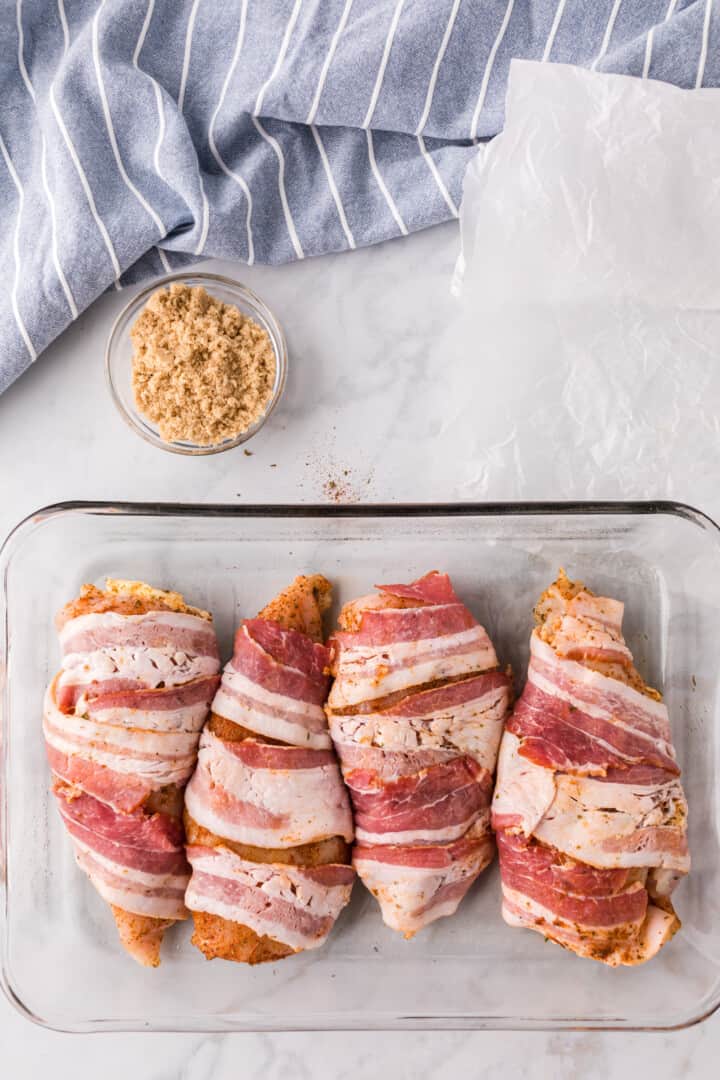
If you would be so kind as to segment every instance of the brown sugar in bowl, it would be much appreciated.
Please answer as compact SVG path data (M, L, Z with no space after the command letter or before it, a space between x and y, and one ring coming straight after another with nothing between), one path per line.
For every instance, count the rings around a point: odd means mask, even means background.
M193 455L212 454L243 444L263 426L282 394L287 374L287 348L281 327L263 301L241 284L218 274L175 274L156 280L130 301L113 324L106 350L106 371L113 400L128 424L147 441L170 452Z

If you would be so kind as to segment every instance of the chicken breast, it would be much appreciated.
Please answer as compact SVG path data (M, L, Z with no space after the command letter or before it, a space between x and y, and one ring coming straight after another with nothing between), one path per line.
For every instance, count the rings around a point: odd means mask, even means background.
M190 808L185 809L185 826L189 848L231 853L240 857L244 865L288 866L303 869L349 865L351 845L343 835L324 836L311 842L290 846L267 847L233 840L205 827L194 818ZM194 930L192 941L208 959L218 958L251 964L276 961L295 953L298 949L254 928L214 912L193 910ZM331 585L323 576L300 576L260 612L258 618L288 631L297 631L319 644L323 641L322 619L331 602ZM280 738L275 738L225 717L215 705L206 729L223 744L261 745L283 747L292 745Z

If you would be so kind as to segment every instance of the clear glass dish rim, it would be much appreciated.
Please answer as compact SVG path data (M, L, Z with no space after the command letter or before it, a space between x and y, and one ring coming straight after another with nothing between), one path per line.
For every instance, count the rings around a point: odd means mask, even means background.
M254 291L235 279L222 275L189 269L187 273L175 273L156 278L145 288L130 298L114 320L108 334L104 357L106 380L115 407L129 427L149 444L165 451L185 456L203 456L217 454L237 447L248 441L262 428L273 412L282 396L287 379L288 361L288 349L283 329L273 311ZM140 307L155 291L174 282L187 282L189 278L196 282L218 282L230 288L243 297L258 310L267 324L276 359L277 370L272 396L266 409L256 422L233 439L206 446L188 443L166 442L145 428L125 406L116 387L112 367L119 334L131 313Z
M2 737L2 718L6 711L8 629L7 574L14 550L19 547L26 531L67 513L164 517L269 518L397 518L574 516L641 516L664 515L679 517L712 534L720 550L720 527L708 514L688 504L672 500L557 501L346 504L229 504L117 502L106 500L72 500L47 505L21 519L0 545L0 932L0 985L7 999L23 1017L46 1029L78 1034L94 1034L102 1032L218 1033L233 1032L472 1030L637 1032L654 1033L681 1031L705 1021L720 1008L720 979L707 1006L672 1023L657 1025L626 1023L620 1018L608 1021L564 1018L552 1022L520 1017L397 1015L389 1019L385 1014L373 1023L369 1014L360 1023L341 1017L334 1023L329 1013L325 1023L312 1024L304 1020L283 1019L280 1023L264 1021L218 1021L211 1025L190 1017L140 1027L134 1018L114 1020L93 1019L61 1026L34 1014L14 991L8 970L7 865L7 785L3 782L8 770L7 740Z

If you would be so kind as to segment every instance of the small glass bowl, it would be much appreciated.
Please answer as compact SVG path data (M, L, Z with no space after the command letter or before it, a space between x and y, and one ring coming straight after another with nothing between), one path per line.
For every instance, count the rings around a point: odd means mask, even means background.
M278 403L286 382L288 359L286 341L282 330L274 315L260 298L246 287L229 278L215 274L190 272L168 275L154 280L148 287L132 298L115 320L108 339L105 355L106 373L112 398L120 413L131 428L151 445L174 453L188 455L205 455L218 453L239 446L247 441L260 430ZM266 330L271 341L275 356L275 378L272 393L264 413L249 427L234 437L215 444L201 445L186 441L167 441L162 439L156 426L139 412L135 402L132 385L132 366L133 348L130 336L132 326L151 295L175 281L191 286L203 286L211 296L225 303L232 304Z

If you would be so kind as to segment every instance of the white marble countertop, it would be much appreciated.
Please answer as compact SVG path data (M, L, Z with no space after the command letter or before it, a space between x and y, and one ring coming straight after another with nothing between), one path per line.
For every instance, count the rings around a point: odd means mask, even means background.
M452 430L453 396L463 379L445 380L449 359L445 331L456 310L447 286L457 250L457 229L447 226L368 250L274 269L207 265L239 276L267 300L287 330L291 359L289 384L281 407L249 447L214 457L190 459L163 453L143 443L118 417L105 386L103 351L110 322L127 298L127 293L105 295L0 400L0 537L26 514L50 502L75 499L241 502L442 501L504 495L478 479L467 463L468 446L482 448L482 432ZM597 1078L651 1075L655 1079L716 1076L720 1042L720 1020L716 1017L688 1031L670 1034L388 1033L191 1036L163 1035L63 1035L33 1027L0 999L0 1075L9 1080L34 1080L45 1073L56 1077L155 1080L218 1080L237 1075L274 1080L310 1077L510 1077ZM534 498L566 495L538 485ZM453 356L456 365L476 360ZM466 456L458 468L458 445Z

